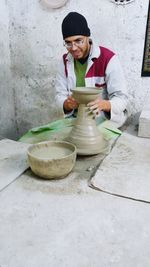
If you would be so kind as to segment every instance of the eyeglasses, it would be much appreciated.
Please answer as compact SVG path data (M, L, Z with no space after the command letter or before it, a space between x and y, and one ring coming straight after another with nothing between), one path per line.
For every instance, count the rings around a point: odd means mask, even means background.
M77 39L77 40L70 42L72 41L64 41L64 45L67 49L71 49L73 46L74 45L77 47L79 47L83 45L85 40L86 39Z

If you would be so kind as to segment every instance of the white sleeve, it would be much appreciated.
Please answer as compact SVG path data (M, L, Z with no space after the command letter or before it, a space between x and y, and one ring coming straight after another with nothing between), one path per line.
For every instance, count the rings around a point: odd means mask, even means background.
M59 62L58 66L58 70L55 81L56 96L55 97L56 105L59 106L57 107L63 111L63 104L68 95L67 85L67 81L63 59Z
M122 118L124 111L126 114L127 117L128 107L128 100L126 82L124 76L123 71L121 67L120 63L116 55L114 55L108 64L106 71L106 78L105 76L107 87L107 91L108 95L111 105L111 120L115 121L115 120L119 121L121 116Z

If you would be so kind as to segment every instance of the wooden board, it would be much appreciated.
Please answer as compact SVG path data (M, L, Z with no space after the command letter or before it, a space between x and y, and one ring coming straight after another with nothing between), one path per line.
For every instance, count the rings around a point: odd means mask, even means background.
M147 21L146 32L145 39L144 52L143 56L143 60L142 69L141 76L150 76L150 0L149 2L148 12Z

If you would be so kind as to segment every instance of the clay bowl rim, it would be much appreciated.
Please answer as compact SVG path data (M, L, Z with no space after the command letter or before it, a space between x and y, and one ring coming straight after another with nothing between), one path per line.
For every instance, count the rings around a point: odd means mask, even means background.
M78 155L77 154L77 147L73 144L71 142L63 141L44 141L42 142L38 142L40 143L33 144L30 146L29 147L27 151L28 156L29 156L38 161L48 162L52 161L56 161L60 160L65 159L73 155L74 154ZM49 145L53 143L54 144L59 144L64 145L62 144L66 145L65 144L73 148L72 153L69 154L65 156L63 156L56 158L46 158L38 157L32 154L32 152L30 150L34 149L36 146L41 146L45 144ZM71 149L70 150L71 152Z
M103 88L101 87L74 87L76 88L72 88L71 91L73 93L83 94L87 95L90 94L88 95L96 94L100 94L102 92Z

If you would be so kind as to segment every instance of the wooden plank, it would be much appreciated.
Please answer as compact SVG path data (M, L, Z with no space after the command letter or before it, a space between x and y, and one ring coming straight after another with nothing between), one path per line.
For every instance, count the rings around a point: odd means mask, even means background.
M148 11L147 22L146 31L145 38L144 51L143 58L142 69L141 76L150 76L150 0L149 3Z

